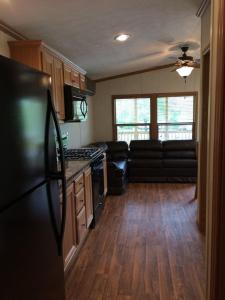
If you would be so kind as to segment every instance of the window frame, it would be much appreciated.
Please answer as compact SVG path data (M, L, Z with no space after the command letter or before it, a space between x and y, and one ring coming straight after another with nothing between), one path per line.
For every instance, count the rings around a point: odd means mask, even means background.
M149 126L149 136L151 140L151 125L152 121L151 104L151 99L148 94L147 96L143 94L144 95L118 95L112 96L112 120L113 136L113 140L117 141L117 127L120 126ZM116 100L121 99L137 99L139 98L141 99L146 98L150 98L150 123L130 123L122 124L116 123Z
M158 125L170 125L166 123L162 124L158 124L157 117L157 99L161 97L178 97L193 96L194 105L193 110L193 122L190 123L190 125L193 125L192 130L192 140L196 140L197 134L197 127L196 125L198 121L198 92L194 91L195 92L189 92L159 93L137 94L112 95L112 124L113 140L117 141L117 126L139 126L148 125L150 130L149 137L150 135L150 139L154 139L159 140L158 131ZM150 123L141 124L143 123L127 124L116 124L116 99L136 99L138 98L150 98ZM176 123L176 125L181 124L182 123Z

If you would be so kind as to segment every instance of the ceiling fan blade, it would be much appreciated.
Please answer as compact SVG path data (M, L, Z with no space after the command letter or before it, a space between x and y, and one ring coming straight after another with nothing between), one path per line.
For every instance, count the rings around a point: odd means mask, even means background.
M190 62L186 64L188 65L187 66L195 68L200 68L200 64L196 62Z
M178 69L180 68L176 68L170 71L173 72L174 72Z

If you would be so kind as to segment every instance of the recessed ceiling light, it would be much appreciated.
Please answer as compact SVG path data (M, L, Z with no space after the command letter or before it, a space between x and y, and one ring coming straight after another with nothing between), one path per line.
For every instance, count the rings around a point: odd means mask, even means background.
M128 34L120 34L116 36L115 36L114 40L115 38L115 40L120 42L124 42L130 38L130 35Z

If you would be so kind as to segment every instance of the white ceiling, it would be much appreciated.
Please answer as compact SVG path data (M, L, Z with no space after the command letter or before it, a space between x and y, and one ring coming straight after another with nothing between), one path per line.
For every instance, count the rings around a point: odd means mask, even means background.
M0 19L18 31L31 39L41 39L87 71L90 77L95 79L143 69L174 62L176 56L180 55L177 45L187 43L191 45L191 54L198 58L200 42L200 20L195 15L201 0L63 0L0 0ZM127 42L122 44L113 40L114 36L121 32L129 33L133 36Z

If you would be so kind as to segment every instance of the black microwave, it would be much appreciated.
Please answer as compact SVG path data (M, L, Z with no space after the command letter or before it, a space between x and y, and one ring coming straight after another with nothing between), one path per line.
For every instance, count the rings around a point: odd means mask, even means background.
M85 93L81 90L72 86L68 85L64 85L64 92L65 112L65 121L70 122L79 122L86 121L87 119L88 110L88 106Z

